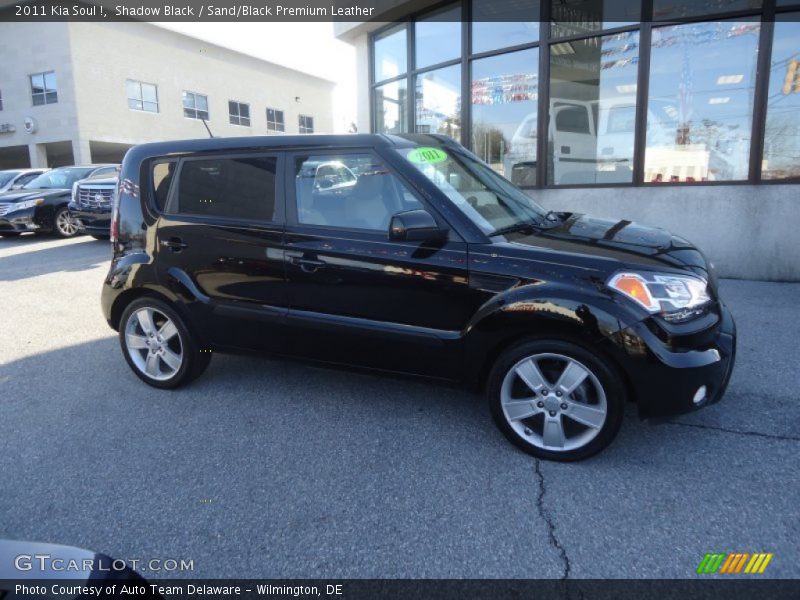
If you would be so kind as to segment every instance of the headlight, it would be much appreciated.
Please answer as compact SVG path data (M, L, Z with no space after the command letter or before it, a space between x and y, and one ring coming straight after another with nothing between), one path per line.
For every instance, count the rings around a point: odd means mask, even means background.
M28 200L16 203L12 207L9 212L28 209L41 205L45 202L43 198L37 198L39 199Z
M665 274L624 272L615 274L607 283L610 288L633 300L652 314L660 313L666 320L674 322L684 321L696 315L700 308L711 301L707 281L699 277Z

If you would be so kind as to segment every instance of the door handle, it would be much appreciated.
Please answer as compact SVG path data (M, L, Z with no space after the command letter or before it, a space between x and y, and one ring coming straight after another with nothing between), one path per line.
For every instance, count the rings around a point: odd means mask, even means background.
M325 262L317 260L304 258L300 257L293 257L291 260L292 264L299 266L301 270L307 273L312 273L326 266Z
M161 240L161 246L170 249L174 252L179 252L189 246L179 238L174 237L167 240Z

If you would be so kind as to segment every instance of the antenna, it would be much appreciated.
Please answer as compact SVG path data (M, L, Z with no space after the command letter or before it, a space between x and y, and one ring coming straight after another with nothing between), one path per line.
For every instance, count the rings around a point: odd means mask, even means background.
M209 127L205 119L201 119L208 133L210 138L214 138L214 136Z

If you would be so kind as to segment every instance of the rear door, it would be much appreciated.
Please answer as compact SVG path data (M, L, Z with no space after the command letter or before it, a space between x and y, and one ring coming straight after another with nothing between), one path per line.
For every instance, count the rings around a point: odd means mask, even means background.
M187 309L193 312L208 342L220 346L281 352L284 346L284 322L287 309L286 283L283 262L284 197L282 179L276 175L283 170L283 156L279 153L189 156L178 160L165 160L152 165L153 194L161 209L156 230L157 263L160 281L187 299Z

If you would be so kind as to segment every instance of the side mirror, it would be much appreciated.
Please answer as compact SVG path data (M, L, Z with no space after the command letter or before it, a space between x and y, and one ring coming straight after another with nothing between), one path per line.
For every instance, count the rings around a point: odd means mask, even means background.
M15 184L10 187L10 190L18 190L23 188L24 186L24 184Z
M440 228L432 215L425 210L421 209L417 209L398 213L392 216L390 222L388 236L390 241L444 241L447 237L447 230Z

